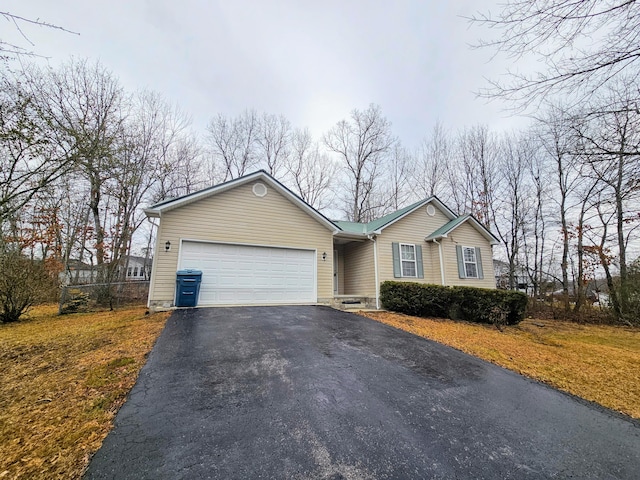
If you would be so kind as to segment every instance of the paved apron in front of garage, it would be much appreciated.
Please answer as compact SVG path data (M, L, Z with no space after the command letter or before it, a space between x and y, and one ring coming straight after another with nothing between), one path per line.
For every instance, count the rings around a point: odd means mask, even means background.
M455 350L367 319L323 307L247 307L180 310L171 316L125 405L117 415L115 426L90 464L86 479L230 479L281 478L304 479L484 479L572 478L581 479L640 479L640 426L614 413L582 401Z

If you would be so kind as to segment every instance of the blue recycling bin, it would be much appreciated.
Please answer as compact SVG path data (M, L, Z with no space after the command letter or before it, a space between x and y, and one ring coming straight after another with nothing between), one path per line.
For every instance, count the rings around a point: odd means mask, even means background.
M200 287L202 276L202 271L191 269L177 271L176 282L176 298L175 305L178 307L193 307L197 306Z

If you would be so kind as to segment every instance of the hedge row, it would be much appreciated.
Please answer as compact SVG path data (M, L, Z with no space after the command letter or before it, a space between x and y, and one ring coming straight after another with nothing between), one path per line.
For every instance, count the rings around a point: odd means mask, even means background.
M455 286L451 287L410 282L384 281L381 286L380 297L382 304L386 309L411 315L425 317L437 317L500 325L515 325L522 321L525 316L527 303L527 296L521 292Z

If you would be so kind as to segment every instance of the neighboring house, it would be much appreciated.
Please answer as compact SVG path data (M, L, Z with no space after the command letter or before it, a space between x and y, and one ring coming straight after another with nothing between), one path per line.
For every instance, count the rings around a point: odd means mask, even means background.
M59 273L59 281L64 285L75 285L90 284L95 282L97 277L97 269L96 267L77 260L69 260L66 269Z
M499 260L493 260L494 270L497 288L502 289L509 289L510 287L509 263ZM514 289L529 294L533 291L533 284L531 281L527 271L524 267L519 266L515 266L514 273Z
M98 281L98 267L94 265L93 266L76 260L70 260L66 269L58 275L62 284L69 285L73 285L92 284ZM146 281L150 280L152 267L152 259L138 256L126 256L121 259L121 265L126 266L126 275L124 278L128 281Z
M153 259L139 256L125 256L122 260L122 265L126 265L126 274L125 279L128 281L141 281L150 280L151 276L152 264Z
M379 307L379 285L386 280L495 288L491 246L498 240L471 215L458 216L435 197L426 199L367 224L329 220L265 172L259 171L240 178L181 197L161 202L144 211L148 216L160 219L150 285L149 307L167 307L174 306L177 269L197 269L203 272L198 305L297 304L334 304L351 297L363 298L369 306Z

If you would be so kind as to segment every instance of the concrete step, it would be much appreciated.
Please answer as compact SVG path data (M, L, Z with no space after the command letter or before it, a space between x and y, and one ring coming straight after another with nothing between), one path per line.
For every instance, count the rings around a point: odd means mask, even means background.
M340 307L345 310L360 310L366 308L366 304L361 302L353 303L347 303L343 302Z

